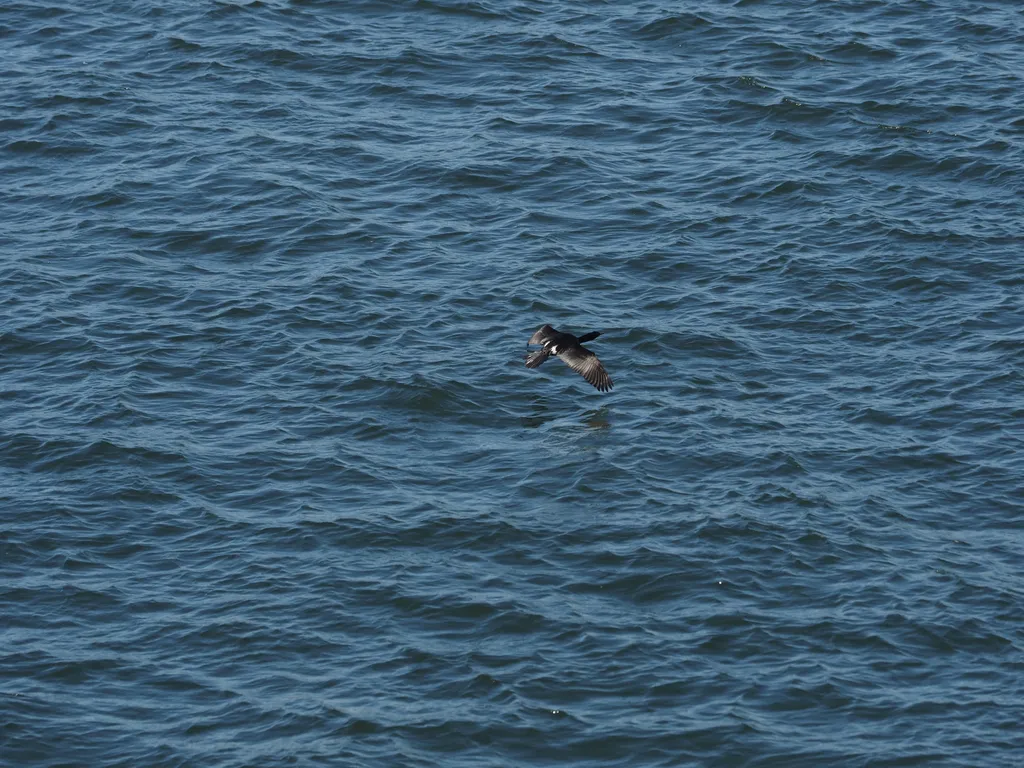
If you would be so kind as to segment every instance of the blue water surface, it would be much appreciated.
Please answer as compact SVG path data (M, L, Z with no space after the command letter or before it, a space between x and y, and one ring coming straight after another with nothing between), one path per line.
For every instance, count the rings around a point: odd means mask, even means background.
M65 3L16 0L0 12L0 765L25 766L972 766L1024 765L1024 10L1016 0L621 0L282 0ZM522 366L526 340L542 324L603 335L591 344L616 385L603 395L556 359L533 371Z

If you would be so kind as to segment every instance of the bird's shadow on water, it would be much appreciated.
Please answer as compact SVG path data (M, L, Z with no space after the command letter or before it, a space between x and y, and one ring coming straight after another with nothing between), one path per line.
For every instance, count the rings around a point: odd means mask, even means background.
M567 414L565 407L556 407L548 402L547 398L541 398L530 404L530 413L520 417L522 426L529 429L545 428L549 430L562 431L566 430L575 431L582 429L588 432L594 432L610 429L612 425L612 412L608 406L604 406L578 411L574 414Z
M589 411L583 415L582 424L594 431L601 430L610 429L612 425L611 418L611 411L606 405Z

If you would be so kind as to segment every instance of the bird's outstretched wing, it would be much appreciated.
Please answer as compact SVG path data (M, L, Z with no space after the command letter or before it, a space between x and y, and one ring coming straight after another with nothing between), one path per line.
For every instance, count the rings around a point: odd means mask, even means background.
M545 324L533 334L528 343L528 345L533 345L542 344L557 333L557 332L551 325Z
M525 364L526 368L536 368L546 361L550 355L546 350L542 349L533 352L526 355Z
M582 347L577 346L566 350L558 355L561 360L578 373L599 391L606 392L612 389L613 383L600 361L594 353Z

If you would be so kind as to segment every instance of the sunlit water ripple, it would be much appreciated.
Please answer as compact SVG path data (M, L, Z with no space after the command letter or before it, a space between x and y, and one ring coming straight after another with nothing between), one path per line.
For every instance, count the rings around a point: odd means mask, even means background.
M1024 11L1009 0L638 2L455 0L51 4L25 0L0 10L2 223L0 245L0 764L15 766L445 765L1008 766L1024 762L1024 421L1022 263ZM526 338L541 324L604 334L593 344L616 384L603 396L556 360L533 372L521 365Z

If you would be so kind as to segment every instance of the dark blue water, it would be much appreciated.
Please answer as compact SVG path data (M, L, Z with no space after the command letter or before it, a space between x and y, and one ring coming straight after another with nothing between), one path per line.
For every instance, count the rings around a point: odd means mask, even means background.
M791 0L688 3L508 0L41 3L28 0L0 8L0 764L7 766L1009 766L1024 763L1024 9L1016 0ZM540 324L604 334L592 343L616 385L603 395L555 359L534 372L521 365L526 339Z

